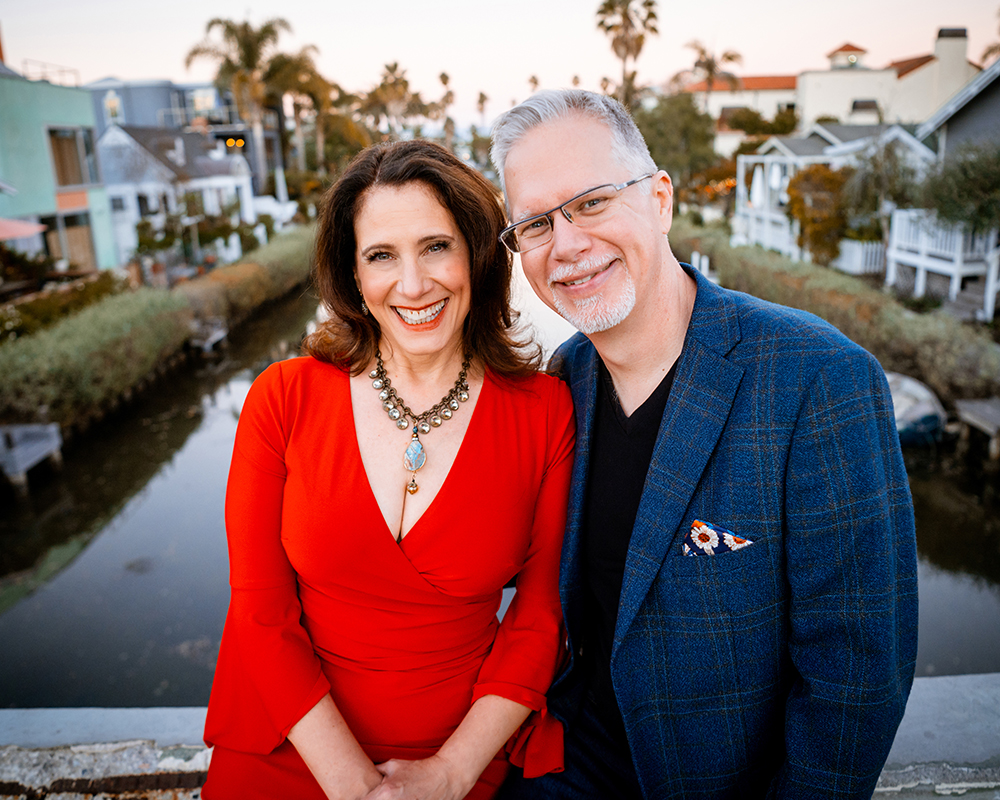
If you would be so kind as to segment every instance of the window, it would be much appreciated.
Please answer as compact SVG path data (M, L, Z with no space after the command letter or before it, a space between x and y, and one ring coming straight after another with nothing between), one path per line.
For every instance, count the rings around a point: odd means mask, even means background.
M138 194L138 201L140 216L145 218L156 213L155 209L152 209L149 202L149 197L144 194Z
M92 130L88 128L55 128L48 131L57 185L62 186L72 186L94 184L99 182Z
M125 211L125 205L124 198L120 197L111 197L111 207L112 211Z
M121 99L117 92L112 89L106 92L103 102L106 122L108 125L124 123L124 114Z

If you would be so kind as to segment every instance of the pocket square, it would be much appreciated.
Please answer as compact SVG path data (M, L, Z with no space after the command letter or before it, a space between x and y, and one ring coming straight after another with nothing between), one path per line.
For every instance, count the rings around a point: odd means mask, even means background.
M684 538L682 549L685 556L706 555L715 555L740 549L752 545L753 541L736 535L732 532L712 523L695 520L690 530Z

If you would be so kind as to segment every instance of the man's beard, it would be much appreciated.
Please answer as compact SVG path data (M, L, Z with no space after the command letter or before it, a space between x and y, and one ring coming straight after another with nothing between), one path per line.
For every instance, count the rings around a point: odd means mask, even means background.
M566 303L553 291L553 302L559 314L572 324L581 332L587 335L607 330L616 326L624 321L634 308L636 300L635 286L628 271L623 269L624 281L620 296L613 302L607 302L601 293L585 298L578 302Z

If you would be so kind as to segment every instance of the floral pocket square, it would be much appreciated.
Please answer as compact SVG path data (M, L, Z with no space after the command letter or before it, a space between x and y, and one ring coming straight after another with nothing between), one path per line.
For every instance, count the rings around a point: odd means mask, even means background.
M682 549L685 556L706 555L714 555L737 550L752 545L753 541L736 535L732 532L711 523L695 520L690 530L684 539Z

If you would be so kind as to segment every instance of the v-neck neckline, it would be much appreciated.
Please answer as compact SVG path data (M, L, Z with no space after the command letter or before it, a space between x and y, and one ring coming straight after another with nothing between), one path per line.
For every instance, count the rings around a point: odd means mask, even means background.
M397 539L398 534L392 532L376 496L361 453L358 437L357 426L354 421L354 406L350 383L350 374L346 376L348 383L348 396L351 421L352 441L354 445L354 454L358 459L365 477L365 484L368 489L369 496L383 524L384 531L397 549L401 549L433 509L449 484L456 465L462 457L471 432L477 423L479 412L487 392L492 392L492 387L487 391L487 385L491 383L488 367L484 374L482 386L467 427L454 459L440 487L426 508L405 533Z

